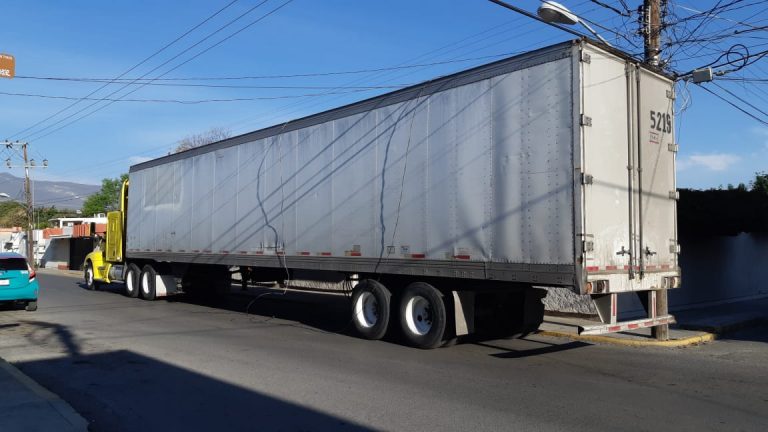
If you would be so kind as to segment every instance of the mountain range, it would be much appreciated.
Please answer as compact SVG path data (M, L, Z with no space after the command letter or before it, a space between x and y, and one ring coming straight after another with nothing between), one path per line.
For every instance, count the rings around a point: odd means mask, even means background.
M32 188L33 202L35 207L46 206L44 207L54 206L58 208L69 209L81 209L85 198L101 189L101 185L92 185L69 182L48 181L32 179ZM6 199L17 200L23 202L25 201L24 190L24 179L13 175L9 173L0 173L0 193L4 193L11 197Z

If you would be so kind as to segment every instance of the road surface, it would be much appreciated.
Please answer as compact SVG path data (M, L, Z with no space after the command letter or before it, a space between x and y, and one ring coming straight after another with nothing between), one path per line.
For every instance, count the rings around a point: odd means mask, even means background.
M536 336L521 340L496 340L428 351L407 348L390 341L371 342L353 337L346 314L346 298L324 294L270 295L259 298L238 295L236 286L224 304L214 308L177 299L147 302L122 296L118 286L94 292L84 290L81 279L49 273L39 275L41 288L40 309L36 312L0 310L0 355L35 380L62 397L88 420L93 431L301 430L516 431L674 430L679 431L733 430L764 431L768 422L768 328L750 329L709 345L679 349L600 346Z

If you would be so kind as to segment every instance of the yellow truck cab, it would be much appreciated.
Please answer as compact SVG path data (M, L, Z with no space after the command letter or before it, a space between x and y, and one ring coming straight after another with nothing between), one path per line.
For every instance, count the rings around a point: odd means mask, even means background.
M129 184L127 179L121 186L120 209L107 213L107 229L104 238L101 238L97 248L86 256L84 264L84 276L88 289L95 290L99 284L122 280L124 252L125 214Z

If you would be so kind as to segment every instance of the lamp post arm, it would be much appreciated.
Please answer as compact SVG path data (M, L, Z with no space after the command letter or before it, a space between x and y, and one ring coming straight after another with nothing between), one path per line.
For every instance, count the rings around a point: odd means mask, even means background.
M612 47L612 45L583 20L579 18L578 22L594 35L597 38L602 42L607 45Z

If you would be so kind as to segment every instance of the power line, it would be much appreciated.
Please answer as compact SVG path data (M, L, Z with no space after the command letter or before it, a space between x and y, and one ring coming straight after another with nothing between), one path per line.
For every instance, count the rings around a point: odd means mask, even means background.
M156 56L206 23L240 0L233 0L201 22L155 52L119 75L116 79L119 79L137 68ZM24 129L13 134L8 138L12 138L26 132L66 111L79 103L79 101L73 103L40 121ZM113 82L109 82L88 94L85 98L89 97L93 95L108 86Z
M277 7L224 38L212 45L199 52L190 58L177 65L160 75L158 78L173 71L195 59L212 49L218 46L245 30L266 18L270 16L289 4L295 0L287 0ZM111 105L114 101L108 101L106 104L47 133L36 138L41 139L50 135L79 121ZM122 99L144 87L141 84L139 87L127 93L120 97ZM166 62L152 70L154 71L169 62ZM223 27L207 37L206 39L224 28ZM257 7L269 0L265 0L256 6ZM224 26L226 27L239 18ZM202 41L192 46L199 45ZM192 48L192 47L184 51L185 52ZM177 54L173 59L179 56ZM37 134L42 133L39 130ZM95 102L97 105L99 102Z
M753 114L740 107L734 103L719 95L706 87L702 85L698 87L704 90L735 108L745 114L757 121L767 126L768 126L768 121L761 119Z
M303 94L294 95L269 96L242 98L210 99L190 100L168 99L136 99L114 98L86 98L83 100L117 102L163 103L190 104L195 104L250 101L265 100L294 99L296 98L317 97L332 94L342 94L357 93L385 88L383 87L370 87L368 88L358 88L345 91ZM63 96L21 93L0 92L0 95L23 97L32 97L50 99L77 100L84 98ZM393 87L396 88L402 88L406 86Z
M444 61L378 68L343 71L336 71L312 73L300 73L294 74L272 75L239 76L229 77L225 76L217 77L159 78L152 79L132 78L115 79L86 77L82 78L70 77L57 77L16 75L14 78L21 79L42 80L65 81L102 82L106 81L119 82L139 82L139 84L146 82L185 81L214 81L237 80L250 80L273 79L298 78L328 76L357 74L419 68L496 58L510 56L518 52L507 52L505 53Z

